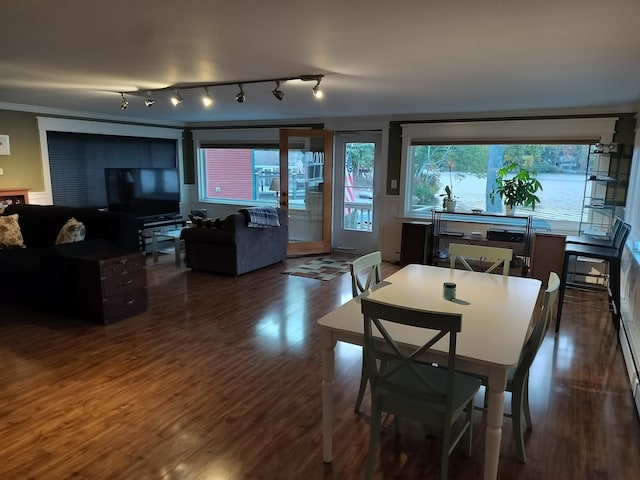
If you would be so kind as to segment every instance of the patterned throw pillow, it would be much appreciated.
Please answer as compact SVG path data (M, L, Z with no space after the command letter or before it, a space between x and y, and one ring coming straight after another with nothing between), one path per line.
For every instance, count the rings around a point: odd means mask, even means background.
M56 244L60 244L71 243L81 241L85 239L85 235L86 231L84 224L71 217L65 224L61 229L56 239Z
M6 216L0 216L0 248L24 248L24 242L18 221L18 213Z

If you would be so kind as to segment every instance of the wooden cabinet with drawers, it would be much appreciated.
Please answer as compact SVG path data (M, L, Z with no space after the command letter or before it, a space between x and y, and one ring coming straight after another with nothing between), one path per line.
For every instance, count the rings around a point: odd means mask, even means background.
M120 320L145 311L148 303L145 257L143 253L114 250L73 258L74 296L74 308L77 314L90 320L105 324Z

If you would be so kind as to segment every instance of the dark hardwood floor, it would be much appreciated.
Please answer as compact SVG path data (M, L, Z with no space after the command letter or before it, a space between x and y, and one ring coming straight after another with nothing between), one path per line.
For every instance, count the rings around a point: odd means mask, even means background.
M331 283L281 274L287 265L275 265L234 279L175 267L172 255L163 255L156 265L148 257L149 311L109 326L50 316L0 304L0 479L134 479L201 480L254 479L363 479L368 443L368 399L361 415L353 412L360 372L360 348L343 344L337 346L334 462L327 466L321 459L320 355L316 320L351 297L348 273ZM640 428L619 346L602 295L569 290L560 333L555 337L552 326L531 369L530 395L534 429L526 434L527 465L517 462L510 421L505 419L499 471L499 479L633 479L640 473ZM401 437L394 437L392 425L383 432L377 478L435 478L438 474L438 440L424 437L420 427L401 423ZM474 412L474 444L471 459L456 451L451 455L450 478L481 479L484 435L483 411ZM384 263L385 277L399 267ZM289 259L287 266L302 263L306 259Z

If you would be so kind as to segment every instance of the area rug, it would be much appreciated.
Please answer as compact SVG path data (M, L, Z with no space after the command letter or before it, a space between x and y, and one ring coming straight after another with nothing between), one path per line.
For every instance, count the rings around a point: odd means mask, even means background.
M325 281L331 281L349 271L349 261L342 260L329 257L317 257L305 263L293 268L288 269L282 273L295 276L299 276L309 278Z

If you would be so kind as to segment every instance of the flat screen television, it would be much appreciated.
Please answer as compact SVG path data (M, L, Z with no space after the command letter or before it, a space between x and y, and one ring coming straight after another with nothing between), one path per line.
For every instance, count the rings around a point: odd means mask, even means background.
M122 212L131 214L139 218L164 217L174 217L180 214L179 204L180 200L179 173L177 168L105 168L105 175L107 202L108 210Z

